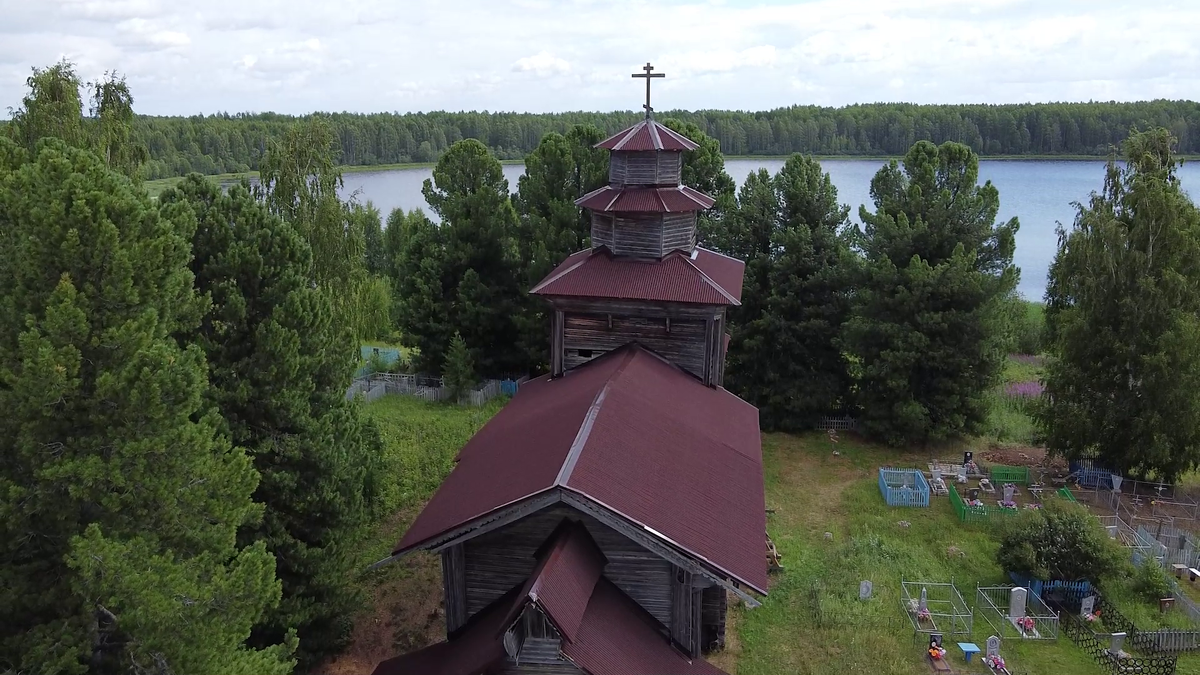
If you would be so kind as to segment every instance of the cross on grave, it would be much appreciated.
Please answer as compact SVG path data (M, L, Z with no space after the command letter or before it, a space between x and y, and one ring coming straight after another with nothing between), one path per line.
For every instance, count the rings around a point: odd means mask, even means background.
M643 68L644 73L640 74L636 73L630 76L634 78L645 78L646 82L646 102L644 105L647 119L651 117L652 109L650 103L650 86L651 78L665 78L665 73L651 73L655 69L648 61Z
M865 600L870 598L872 594L873 586L872 582L868 580L864 580L860 582L860 590L859 594L860 600Z
M996 636L990 636L986 642L986 656L991 657L999 656L1000 644L1000 639Z

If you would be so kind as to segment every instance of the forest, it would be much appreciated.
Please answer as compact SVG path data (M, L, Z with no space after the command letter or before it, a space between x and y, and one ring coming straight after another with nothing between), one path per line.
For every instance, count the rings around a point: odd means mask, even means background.
M0 132L0 411L0 673L309 673L346 648L365 599L362 585L373 527L397 514L404 476L386 461L380 428L347 391L364 341L387 337L410 348L408 366L464 391L483 376L544 373L548 362L549 313L527 290L569 254L590 246L590 224L574 200L608 181L608 151L594 147L609 127L584 121L503 142L531 146L514 193L493 147L474 137L449 139L422 191L436 223L421 210L386 213L340 194L348 128L337 115L271 119L257 128L259 181L222 186L196 172L152 198L143 183L155 155L125 79L112 75L84 84L67 61L34 72L21 106ZM1107 125L1109 152L1104 184L1063 231L1049 277L1043 327L1015 291L1020 271L1013 263L1018 220L998 221L999 190L979 177L980 153L964 142L906 138L912 127L881 122L903 155L877 172L857 227L817 158L794 152L776 173L758 170L739 189L725 170L722 140L682 113L661 121L699 146L683 156L682 182L716 199L699 220L702 245L746 261L742 303L730 311L726 387L757 407L765 430L805 431L830 412L854 414L866 438L906 449L979 435L1008 354L1019 351L1045 354L1044 395L1031 403L1040 436L1053 455L1093 459L1125 475L1172 480L1200 465L1200 211L1178 184L1176 153L1188 131L1117 114ZM208 117L197 126L252 127L255 119ZM465 115L473 133L492 135L495 118Z
M918 140L963 143L981 156L1107 156L1133 129L1166 128L1177 140L1179 154L1200 154L1200 103L1189 101L1155 101L1130 103L1107 102L994 105L925 105L881 103L832 108L796 106L763 112L719 111L662 111L661 116L694 124L705 134L717 140L724 155L787 155L798 153L831 156L901 156ZM531 114L486 111L364 114L343 113L323 114L337 135L340 161L346 165L373 165L436 161L455 141L478 139L499 159L523 159L548 132L564 134L576 124L593 125L607 135L630 125L638 118L635 112ZM176 117L137 116L134 132L150 152L144 170L147 179L181 176L193 171L205 174L256 171L270 141L278 138L300 118L272 113L224 113L204 116Z

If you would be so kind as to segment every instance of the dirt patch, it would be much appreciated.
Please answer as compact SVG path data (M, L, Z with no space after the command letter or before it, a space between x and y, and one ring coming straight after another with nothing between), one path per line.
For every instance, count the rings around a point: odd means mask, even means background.
M1045 469L1050 471L1066 473L1069 469L1065 459L1049 457L1045 448L1029 446L999 446L993 445L980 454L980 459L987 463Z
M316 671L326 675L369 675L382 660L436 643L445 637L445 627L443 611L440 566L438 558L426 553L416 553L390 564L396 568L382 571L386 576L373 590L368 611L358 617L355 623L350 646L343 653L324 664Z

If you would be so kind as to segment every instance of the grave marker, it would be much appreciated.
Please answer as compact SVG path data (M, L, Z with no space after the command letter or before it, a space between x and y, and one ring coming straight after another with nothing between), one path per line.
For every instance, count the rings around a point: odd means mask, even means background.
M1109 651L1113 654L1119 654L1122 650L1123 644L1126 637L1126 633L1121 632L1111 634L1111 641Z
M996 636L993 635L988 638L986 642L986 656L991 657L995 657L999 656L1000 646L1000 639Z
M1003 489L1003 501L1010 502L1014 501L1015 490L1015 486L1011 484L1006 484Z
M860 600L865 600L871 597L873 589L873 585L871 581L867 580L860 581L860 590L859 594Z
M927 591L925 587L922 587L919 599L918 608L919 611L923 612L927 611Z
M970 463L973 459L973 451L964 451L963 458L963 462L964 466Z
M1086 596L1081 603L1081 616L1086 617L1091 616L1094 612L1094 607L1096 599L1095 596Z
M1014 622L1026 616L1026 609L1027 589L1020 587L1011 588L1010 597L1009 618Z

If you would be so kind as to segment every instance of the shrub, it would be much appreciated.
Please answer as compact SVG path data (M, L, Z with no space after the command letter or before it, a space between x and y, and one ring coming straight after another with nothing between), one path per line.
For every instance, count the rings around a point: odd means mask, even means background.
M1172 588L1166 572L1157 564L1152 559L1139 566L1134 576L1134 589L1147 600L1154 601L1172 596Z
M1056 499L1049 499L1041 510L1027 510L1015 519L1003 530L997 560L1003 569L1039 579L1090 580L1095 581L1118 574L1129 569L1126 554L1120 546L1106 535L1083 506Z

